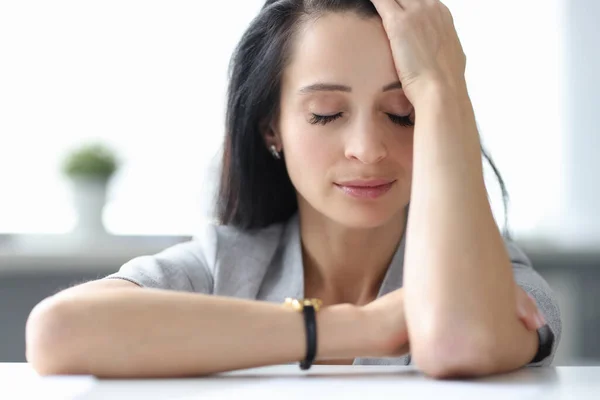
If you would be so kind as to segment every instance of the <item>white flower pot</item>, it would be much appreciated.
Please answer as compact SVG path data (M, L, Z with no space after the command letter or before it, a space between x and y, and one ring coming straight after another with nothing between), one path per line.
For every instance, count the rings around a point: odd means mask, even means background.
M104 207L106 203L107 193L108 181L100 179L86 178L78 177L76 178L71 178L73 202L77 215L77 224L74 233L78 236L84 239L92 239L107 235L102 219Z

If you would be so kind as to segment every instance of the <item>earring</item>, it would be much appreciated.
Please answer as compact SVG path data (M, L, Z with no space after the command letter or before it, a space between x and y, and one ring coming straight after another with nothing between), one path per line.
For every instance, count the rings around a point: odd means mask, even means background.
M279 160L281 159L281 155L280 154L277 150L276 146L275 145L271 145L270 147L270 151L272 155L275 159Z

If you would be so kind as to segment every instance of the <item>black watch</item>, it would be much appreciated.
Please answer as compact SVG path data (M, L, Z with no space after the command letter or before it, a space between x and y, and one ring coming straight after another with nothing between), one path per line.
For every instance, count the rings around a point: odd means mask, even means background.
M538 336L539 341L538 350L532 361L529 363L537 363L545 359L551 355L555 337L550 327L546 324L540 328L536 331Z

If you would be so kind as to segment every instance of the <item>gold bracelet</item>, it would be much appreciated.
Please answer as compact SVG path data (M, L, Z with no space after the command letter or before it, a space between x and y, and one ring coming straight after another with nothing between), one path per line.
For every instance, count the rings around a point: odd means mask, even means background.
M317 298L304 299L286 298L283 304L286 308L294 309L295 311L302 312L305 305L312 305L315 311L318 312L322 306L322 300Z

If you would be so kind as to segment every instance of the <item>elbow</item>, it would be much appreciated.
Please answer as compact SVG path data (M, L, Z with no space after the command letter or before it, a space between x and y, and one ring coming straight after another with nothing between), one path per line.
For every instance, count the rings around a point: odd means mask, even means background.
M448 329L436 329L427 334L421 335L411 343L412 358L419 369L426 375L435 379L467 378L487 375L493 372L493 335L487 330L478 328Z
M74 350L75 342L72 337L74 329L72 325L73 321L70 303L55 297L49 297L38 304L33 308L27 320L25 332L26 352L26 360L40 376L57 375L65 375L80 374L85 372L76 367L74 354L77 354Z

